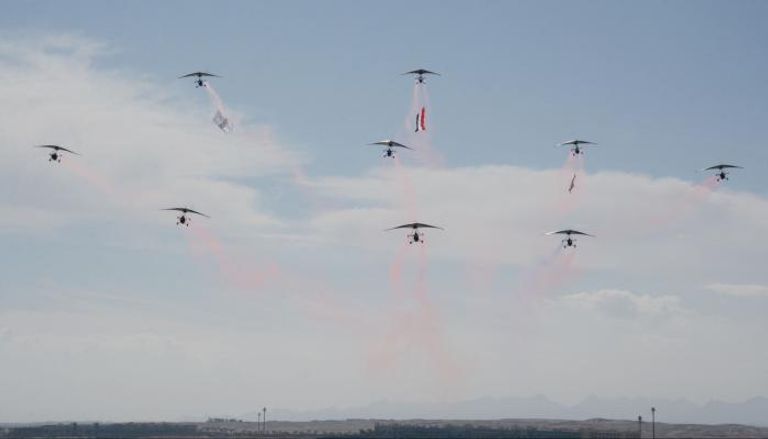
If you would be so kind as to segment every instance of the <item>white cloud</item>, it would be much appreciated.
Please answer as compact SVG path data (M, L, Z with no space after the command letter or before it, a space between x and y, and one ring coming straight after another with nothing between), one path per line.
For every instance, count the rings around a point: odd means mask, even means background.
M647 294L637 294L629 291L617 290L601 290L593 292L585 292L567 295L562 298L563 301L602 312L612 317L625 318L634 318L642 316L656 316L679 313L683 312L679 297L670 295L654 296Z
M190 87L189 95L176 96L159 86L117 71L106 71L92 67L93 61L108 50L100 43L64 35L6 41L0 45L0 70L4 79L0 85L4 103L0 111L0 130L3 142L0 181L7 190L0 199L0 228L43 228L79 220L121 220L155 222L168 219L158 213L158 208L175 205L192 205L217 217L220 225L249 227L277 223L277 218L265 211L260 190L250 185L234 182L246 177L287 172L299 163L299 157L276 144L268 127L244 125L231 134L223 134L209 121L213 109L191 95L200 91ZM48 164L45 151L31 146L46 143L63 144L79 152L82 156L65 156L61 165Z
M377 232L386 227L415 220L445 226L446 233L434 233L431 247L436 255L457 260L478 259L505 265L530 266L545 257L557 244L557 239L542 235L548 231L561 228L575 228L595 234L597 238L582 238L577 257L579 265L586 268L682 278L701 275L703 266L710 275L725 273L738 264L740 270L760 271L756 265L745 265L741 261L761 259L760 237L768 236L768 201L752 194L733 192L724 187L713 191L702 186L672 178L654 179L647 176L613 172L600 172L582 177L580 191L570 196L561 172L556 170L537 171L511 166L496 165L444 169L404 168L379 169L357 178L321 177L314 182L315 189L325 196L346 201L347 206L320 212L311 223L318 233L376 248L391 246L391 237ZM728 234L728 240L713 239L718 234Z

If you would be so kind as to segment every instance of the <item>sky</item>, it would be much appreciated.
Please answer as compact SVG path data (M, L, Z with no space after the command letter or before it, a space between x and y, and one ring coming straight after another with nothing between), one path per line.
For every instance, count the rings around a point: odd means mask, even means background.
M568 404L596 396L738 401L767 395L768 273L764 270L768 244L765 134L768 3L754 1L420 2L162 2L30 1L5 3L0 18L0 150L0 267L0 421L89 420L172 420L241 415L264 406L299 409L358 406L378 401L443 402L488 397L543 395ZM415 221L441 225L445 231L427 231L426 245L408 245L405 231L382 230ZM415 147L390 161L368 143L386 138L406 140ZM582 229L597 236L579 239L576 249L560 249L560 239L543 233L564 228ZM212 218L194 217L190 227L175 227L175 214L160 209L182 205L200 210ZM721 184L699 169L722 162L745 166ZM600 143L577 159L555 144L573 137ZM38 144L62 144L80 153L51 164ZM176 77L198 69L218 74L207 90ZM424 67L441 73L420 86L401 72ZM412 134L412 117L423 104L428 110L428 131ZM223 133L210 120L219 109L235 124L231 133ZM575 191L566 190L575 173Z

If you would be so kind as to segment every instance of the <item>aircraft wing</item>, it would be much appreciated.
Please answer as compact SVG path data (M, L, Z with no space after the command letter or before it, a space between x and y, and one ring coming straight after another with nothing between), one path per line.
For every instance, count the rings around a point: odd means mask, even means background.
M410 224L406 224L387 229L387 231L391 230L400 229L404 229L408 228L412 229L425 228L432 228L436 229L445 230L441 227L422 223L408 223Z
M80 154L74 151L64 147L60 147L57 149L62 150L71 153L71 154L80 155Z
M217 75L204 72L195 72L193 73L192 73L180 76L179 79L183 78L192 77L220 77Z
M572 140L556 144L556 146L575 145L597 145L597 143L593 142L580 140L576 139L577 140Z
M743 167L734 165L722 164L720 164L703 169L704 171L709 170L714 170L731 169L729 168L738 169L743 169Z
M202 213L191 209L187 209L187 212L192 213L208 218L211 218L207 215Z
M555 231L546 233L546 235L564 234L565 235L580 235L594 237L594 235L593 235L575 230L570 229L566 229L566 230Z
M407 149L413 149L409 147L398 142L393 141L389 140L383 140L381 141L375 142L368 144L371 145L378 145L395 147L399 147Z
M55 145L51 145L45 144L47 145L36 145L36 147L47 148L52 149L57 151L62 150L76 155L80 155L80 154L67 148L61 146Z
M419 70L415 70L403 73L402 75L413 74L423 75L426 74L431 74L440 76L440 74L438 73L423 69L417 69Z

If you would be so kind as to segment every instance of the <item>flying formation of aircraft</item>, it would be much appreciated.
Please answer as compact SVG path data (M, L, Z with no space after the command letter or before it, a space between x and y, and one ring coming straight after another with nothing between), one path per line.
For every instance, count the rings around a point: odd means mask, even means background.
M384 157L394 158L395 154L394 148L402 148L412 150L412 148L398 142L388 139L379 141L368 144L369 145L379 145L388 147L384 151Z
M576 240L571 235L579 235L591 237L595 237L593 235L575 230L569 229L564 230L556 231L546 233L546 235L566 235L566 238L562 239L563 248L576 247Z
M183 75L178 78L179 79L191 77L197 77L195 83L197 88L206 86L206 82L201 78L206 77L220 77L217 75L204 72L194 72L189 74Z
M598 144L590 141L588 141L575 139L557 144L556 146L570 146L572 154L575 156L581 154L583 154L582 145L596 145Z
M419 228L431 228L435 229L444 230L442 227L436 226L431 225L417 222L418 223L413 223L405 224L388 229L385 231L389 231L399 229L412 229L413 233L408 234L407 237L409 240L409 244L418 243L424 244L423 236L424 236L423 232L419 234Z
M55 145L38 145L35 147L51 149L51 151L49 154L49 161L57 162L61 162L61 153L62 151L77 155L81 155L80 154L67 148L61 146Z
M429 228L443 230L442 227L421 223L408 223L388 229L387 231L399 229L410 229L414 232L407 234L410 244L417 243L424 243L423 233L418 229ZM207 214L185 207L174 207L162 210L175 211L182 213L177 218L177 225L183 225L188 226L191 221L190 214L211 218ZM562 242L564 248L576 247L574 235L593 237L590 234L570 229L548 232L547 235L566 235ZM390 139L386 139L368 144L373 145L385 146L384 157L395 158L395 148L412 150L413 148ZM63 152L80 155L76 152L60 145L36 145L36 147L50 149L49 161L60 162ZM569 146L572 154L575 156L583 153L583 147L589 145L597 145L597 143L584 140L575 139L557 144L557 146ZM740 166L727 164L719 164L702 169L706 171L714 170L718 171L716 175L718 181L728 180L728 169L744 169ZM217 75L204 72L194 72L178 77L182 78L195 77L196 87L205 87L207 83L202 79L208 77L220 77ZM423 84L425 80L425 75L438 75L440 74L423 68L403 73L403 75L416 75L416 80L419 84ZM567 191L572 192L575 186L576 174L574 174Z
M183 212L177 218L177 225L184 225L189 226L191 219L186 214L194 214L202 216L207 218L211 218L209 216L200 212L184 207L176 207L172 208L161 209L163 210Z
M418 69L416 70L415 70L403 73L402 75L410 75L408 74L416 75L416 80L419 84L423 84L425 81L424 75L430 75L428 74L440 76L440 74L435 72L430 71L425 69Z
M718 172L716 175L717 181L719 182L728 180L728 176L729 172L724 169L743 169L743 167L734 165L724 164L718 164L718 165L707 167L701 171L717 170Z

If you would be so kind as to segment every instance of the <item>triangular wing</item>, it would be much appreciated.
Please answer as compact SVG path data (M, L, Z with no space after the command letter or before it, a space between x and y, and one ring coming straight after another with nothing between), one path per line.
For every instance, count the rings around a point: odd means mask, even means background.
M386 139L388 140L384 140L371 143L368 145L377 145L393 147L399 147L407 149L413 149L409 147L398 142L393 141Z
M441 76L439 73L430 71L425 69L418 69L416 70L411 71L403 73L401 75L414 74L422 75L427 74L431 74Z
M221 77L217 75L204 72L194 72L189 74L183 75L177 78L180 79L190 77Z
M743 167L735 165L722 164L718 164L720 165L717 165L702 169L705 171L708 170L712 170L733 169L743 169Z
M575 139L573 140L572 140L556 144L555 146L576 145L598 145L597 143L593 142L576 139Z
M56 151L64 151L77 155L82 155L80 154L67 148L57 145L51 145L47 144L45 145L36 145L35 147L45 148L52 149Z
M413 223L405 224L388 229L385 230L387 231L399 229L404 229L408 228L409 229L428 228L432 228L437 229L444 230L442 227L436 226L431 225L417 222L418 223Z
M554 235L558 234L571 235L581 235L585 236L594 237L594 235L593 235L575 230L569 229L564 229L566 230L555 231L546 233L546 235Z

